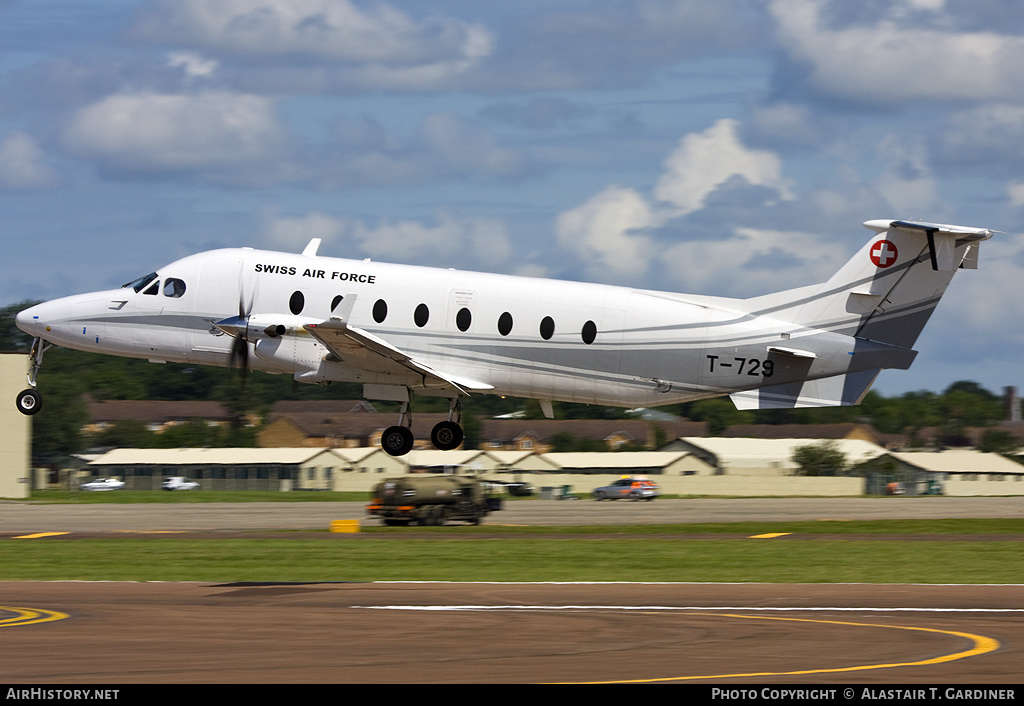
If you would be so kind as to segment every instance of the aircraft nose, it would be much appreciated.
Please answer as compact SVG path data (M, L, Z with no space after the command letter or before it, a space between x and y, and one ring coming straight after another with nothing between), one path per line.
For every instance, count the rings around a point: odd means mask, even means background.
M32 334L33 311L34 307L17 312L15 319L16 324L19 329L26 333Z
M26 333L35 337L41 336L45 324L42 318L42 305L36 305L17 313L15 320L17 327Z

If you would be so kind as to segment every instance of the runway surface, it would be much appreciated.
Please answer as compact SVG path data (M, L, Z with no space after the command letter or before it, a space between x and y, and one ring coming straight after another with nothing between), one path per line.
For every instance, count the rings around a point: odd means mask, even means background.
M652 502L530 500L505 502L503 510L490 514L485 523L518 525L643 524L762 521L766 522L828 519L847 520L972 518L1024 518L1024 496L1012 497L773 498L724 499L659 499ZM326 529L333 520L359 519L379 526L379 520L366 520L365 502L295 502L155 504L43 504L20 502L0 502L0 532L167 530Z
M994 586L928 586L613 584L268 584L38 583L0 584L0 599L5 607L46 607L69 617L35 624L0 626L4 655L0 683L103 684L170 683L439 683L595 682L929 684L1019 683L1024 662L1021 588Z
M688 684L1019 684L1024 662L1024 587L963 585L615 584L273 583L266 584L0 582L0 684L150 684L666 682ZM535 524L605 521L705 521L943 516L1020 517L1024 499L922 498L910 499L657 501L653 503L518 502L493 522ZM251 506L54 506L5 504L0 512L0 532L66 531L88 534L134 529L234 530L322 527L326 521L360 515L361 503L278 504L269 515Z

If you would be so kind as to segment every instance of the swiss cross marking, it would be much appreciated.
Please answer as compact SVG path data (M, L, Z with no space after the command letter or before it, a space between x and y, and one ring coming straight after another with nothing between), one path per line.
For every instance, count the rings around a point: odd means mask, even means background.
M887 240L880 240L870 249L870 258L874 265L881 268L886 268L890 266L897 260L898 254L896 246L891 242Z

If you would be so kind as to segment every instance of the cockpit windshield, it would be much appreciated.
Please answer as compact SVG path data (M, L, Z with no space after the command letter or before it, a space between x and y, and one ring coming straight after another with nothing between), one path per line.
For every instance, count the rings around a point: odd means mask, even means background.
M139 292L151 282L158 277L157 273L153 272L123 285L122 288L126 288L130 287L137 293Z

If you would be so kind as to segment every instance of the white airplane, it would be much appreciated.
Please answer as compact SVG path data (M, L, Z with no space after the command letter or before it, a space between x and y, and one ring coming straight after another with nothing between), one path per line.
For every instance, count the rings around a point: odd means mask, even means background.
M552 416L552 400L630 407L665 405L728 394L739 409L857 405L883 368L908 369L917 353L911 349L957 268L976 269L980 242L991 237L990 230L916 222L878 220L865 223L875 236L826 283L745 299L687 295L614 286L318 257L319 239L313 239L300 255L241 248L216 250L187 257L116 289L68 297L33 306L17 315L17 326L34 337L26 389L18 397L18 408L27 415L38 411L42 401L34 386L44 353L51 345L152 360L227 366L290 374L301 383L363 382L365 398L402 402L398 423L383 432L382 447L394 456L413 448L409 402L414 394L448 397L450 418L434 427L430 438L438 449L452 449L461 444L460 397L476 392L538 399L546 415Z

